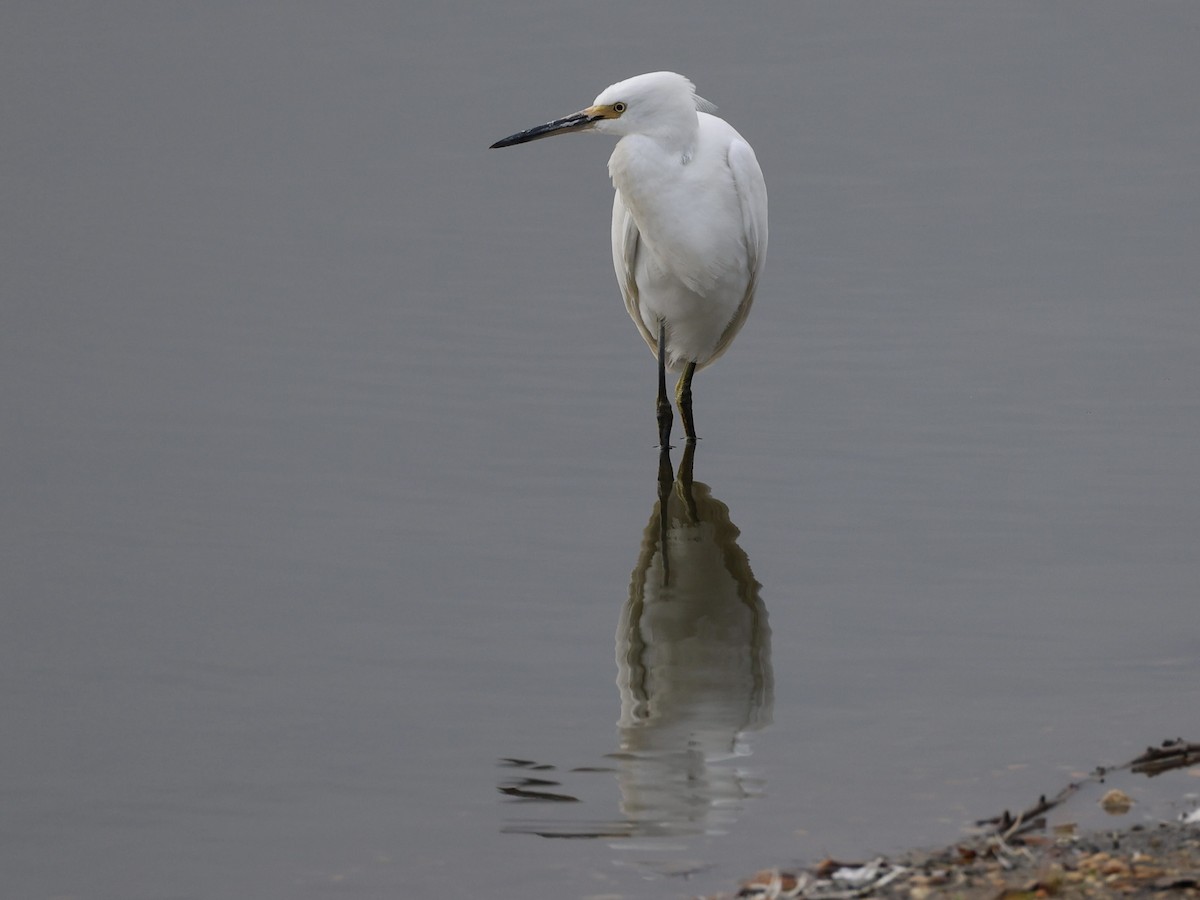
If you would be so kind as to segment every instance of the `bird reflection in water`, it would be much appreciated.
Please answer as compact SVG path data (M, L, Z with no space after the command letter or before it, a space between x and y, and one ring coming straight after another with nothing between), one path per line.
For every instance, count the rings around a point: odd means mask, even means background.
M771 723L773 692L768 617L746 555L736 541L740 534L724 504L712 497L709 486L693 480L694 443L687 444L676 478L667 449L661 452L658 499L647 527L615 638L621 706L618 769L622 811L636 836L720 832L736 818L745 797L757 792L756 780L737 763L749 753L745 735Z
M720 833L737 819L746 797L759 793L759 780L742 765L749 752L746 734L763 728L771 722L773 691L768 617L746 555L736 542L740 534L724 504L712 497L709 486L693 480L694 443L687 443L677 477L667 448L660 451L657 500L646 530L616 633L617 682L621 700L618 752L606 754L614 767L563 769L529 760L507 759L500 762L507 770L518 769L499 789L514 801L565 808L579 799L572 784L584 772L614 772L620 789L620 820L547 819L511 821L503 830L559 838L651 838Z

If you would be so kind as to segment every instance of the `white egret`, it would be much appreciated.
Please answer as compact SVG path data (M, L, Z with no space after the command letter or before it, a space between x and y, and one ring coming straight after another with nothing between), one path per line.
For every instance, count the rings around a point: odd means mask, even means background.
M614 266L626 308L658 362L657 415L661 447L667 448L673 417L666 391L665 369L682 370L675 392L688 443L696 441L692 410L691 384L694 373L722 355L743 325L751 306L767 248L767 196L764 180L753 149L732 126L710 113L715 107L696 95L693 83L672 71L638 75L605 88L586 109L499 140L491 148L501 148L563 133L590 131L621 136L607 166L615 189L612 219L612 249Z

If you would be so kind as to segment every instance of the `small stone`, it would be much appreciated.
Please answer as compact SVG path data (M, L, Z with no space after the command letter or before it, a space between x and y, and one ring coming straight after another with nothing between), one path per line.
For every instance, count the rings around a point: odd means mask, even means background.
M1041 868L1038 875L1038 884L1047 891L1052 893L1056 892L1063 882L1065 874L1063 867L1057 863L1044 863Z
M1102 875L1125 875L1129 874L1130 870L1129 866L1123 861L1119 859L1110 859L1099 868Z
M1105 812L1111 815L1121 815L1127 813L1131 808L1133 804L1132 798L1124 792L1118 789L1109 790L1101 799L1100 804Z

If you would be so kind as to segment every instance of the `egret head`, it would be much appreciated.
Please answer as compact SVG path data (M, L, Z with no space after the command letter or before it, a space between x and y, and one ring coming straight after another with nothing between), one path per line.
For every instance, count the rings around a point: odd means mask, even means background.
M683 129L694 130L697 110L712 111L716 107L696 95L694 85L682 75L664 71L639 75L612 85L601 92L587 111L598 117L593 126L597 132L621 135L638 133L645 134Z
M654 72L633 77L609 86L597 96L592 105L576 113L507 137L493 144L491 148L501 148L563 133L589 131L623 136L630 134L689 134L697 128L696 110L711 111L716 107L696 95L693 84L683 76L672 72Z

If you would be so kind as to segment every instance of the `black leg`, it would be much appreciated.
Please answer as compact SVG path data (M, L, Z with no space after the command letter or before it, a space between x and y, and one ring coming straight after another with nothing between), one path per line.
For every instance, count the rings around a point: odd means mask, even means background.
M660 448L668 450L673 417L671 406L666 390L666 376L665 321L660 320L658 338L658 393L656 410L660 441Z
M696 368L695 361L688 363L683 372L676 387L676 401L679 407L683 422L686 437L689 444L694 443L697 439L693 421L691 384Z

